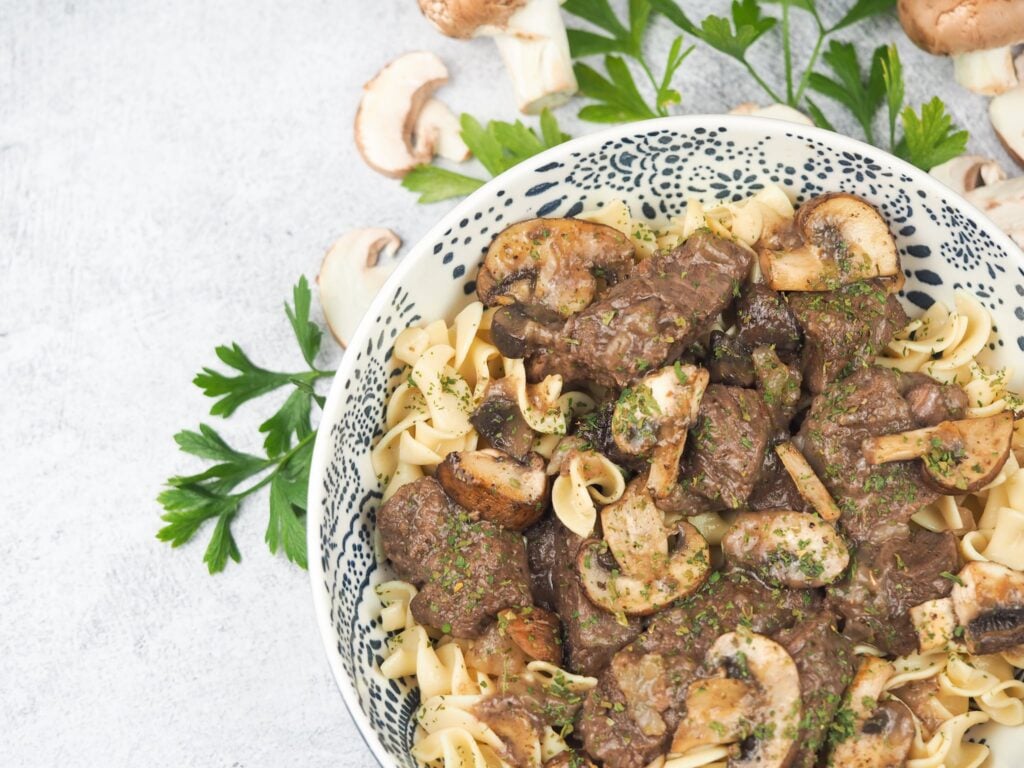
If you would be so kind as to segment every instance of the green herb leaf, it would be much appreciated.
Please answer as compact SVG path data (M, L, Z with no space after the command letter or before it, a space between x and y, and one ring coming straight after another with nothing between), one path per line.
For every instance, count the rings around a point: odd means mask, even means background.
M733 0L731 7L731 24L727 18L711 15L705 18L701 23L700 28L693 31L695 35L714 48L736 59L743 60L746 52L753 43L776 25L777 21L773 18L763 16L758 0Z
M571 55L575 58L581 58L593 55L602 55L610 53L625 52L623 41L587 31L574 29L568 29L567 34L569 42Z
M282 474L275 476L270 486L270 516L265 538L268 547L273 554L282 549L287 559L303 568L307 567L305 515L300 517L292 500L294 494L289 487L291 483Z
M832 79L818 73L812 73L807 82L812 89L844 105L860 123L869 142L874 142L873 119L885 96L885 85L883 77L882 61L886 54L886 47L880 47L874 51L869 74L865 77L862 73L855 48L852 44L833 41L822 58L836 76L837 80Z
M889 132L890 147L896 147L896 128L897 118L904 101L905 94L901 63L897 48L893 43L886 48L886 54L882 62L883 80L885 84Z
M275 457L287 451L292 446L292 435L300 439L310 434L312 430L310 422L312 405L312 398L308 391L296 388L276 413L260 425L259 431L266 434L264 446L269 457Z
M194 378L193 383L201 389L207 397L218 398L209 412L213 415L228 417L242 404L273 391L289 382L292 374L275 373L259 367L252 363L236 342L228 346L218 346L215 350L217 357L224 363L241 374L237 376L229 376L210 368L205 368Z
M470 194L484 184L484 180L451 171L437 166L421 164L417 166L403 178L401 185L407 189L421 194L417 199L417 203L429 203Z
M617 39L623 39L629 36L628 32L618 19L607 0L566 0L561 7L564 11L587 21L609 32Z
M626 64L620 57L605 56L605 64L612 79L608 80L590 66L580 63L575 64L575 71L580 92L600 103L586 106L579 113L579 118L593 122L623 122L658 117L657 113L649 107L640 95Z
M875 15L893 10L896 5L896 0L858 0L837 23L830 28L830 33L853 25Z
M218 518L214 531L204 556L203 561L207 564L209 573L213 574L222 571L226 565L228 558L237 563L242 559L231 531L230 526L235 514L235 510L221 514Z
M824 129L834 131L834 127L818 106L814 102L808 98L806 101L806 108L815 125Z
M285 310L294 332L304 359L310 368L314 368L314 361L320 349L322 337L322 332L318 326L309 319L311 300L311 293L306 278L302 275L293 289L293 306L285 305Z
M904 108L901 114L904 132L904 139L896 148L897 154L926 171L965 152L969 135L966 130L957 130L952 124L952 118L946 111L944 103L937 97L933 97L930 101L922 105L919 116L910 106Z

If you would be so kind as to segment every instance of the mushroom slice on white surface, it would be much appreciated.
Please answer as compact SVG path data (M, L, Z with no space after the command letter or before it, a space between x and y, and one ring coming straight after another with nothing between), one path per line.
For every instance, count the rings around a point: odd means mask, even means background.
M1010 46L1004 46L999 48L979 50L953 56L955 80L962 86L976 93L993 96L1000 94L1016 86L1018 82Z
M1006 172L994 159L976 155L962 155L932 168L928 173L961 195L980 187L992 184L1006 179Z
M358 151L369 166L385 176L401 178L419 164L429 162L433 155L433 147L414 145L413 136L422 109L435 90L448 80L448 71L443 62L432 52L417 51L402 55L385 66L365 85L355 120L355 139Z
M1020 246L1024 249L1024 176L1019 176L979 187L965 194L965 198L981 210L1001 229L1005 232Z
M1024 167L1024 83L993 98L989 105L989 114L992 125L1000 141L1017 164Z
M419 0L421 11L443 34L455 38L486 36L494 39L512 80L518 106L526 114L536 114L547 107L556 107L566 102L577 89L565 27L561 16L559 0Z
M437 99L429 99L419 113L414 130L414 142L416 155L422 153L440 157L453 162L463 162L469 159L471 153L461 136L461 126L458 116L445 104Z
M762 107L752 102L745 102L734 107L728 114L761 117L783 120L804 125L813 126L813 121L803 113L785 104L777 103Z
M323 260L317 280L322 310L331 333L341 346L345 347L376 294L397 265L398 259L394 258L402 242L391 230L384 228L361 228L347 232L329 249Z

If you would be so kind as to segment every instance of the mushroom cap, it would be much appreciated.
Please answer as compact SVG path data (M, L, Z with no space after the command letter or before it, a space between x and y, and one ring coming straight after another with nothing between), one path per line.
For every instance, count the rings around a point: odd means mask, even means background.
M908 37L917 45L930 53L941 54L955 54L1010 45L1024 40L1024 3L1013 0L898 0L899 18Z
M437 467L436 478L449 497L457 503L483 519L511 530L523 530L536 521L544 512L548 496L548 483L543 460L536 454L529 455L525 461L520 462L504 452L493 449L483 449L474 451L450 452Z
M514 13L526 4L528 0L418 0L421 12L444 35L455 38L468 38L473 36L479 28L488 26L503 27Z
M965 565L958 575L959 582L952 589L951 598L958 623L964 627L967 647L971 653L988 654L1010 649L1024 642L1024 575L997 563L972 561Z

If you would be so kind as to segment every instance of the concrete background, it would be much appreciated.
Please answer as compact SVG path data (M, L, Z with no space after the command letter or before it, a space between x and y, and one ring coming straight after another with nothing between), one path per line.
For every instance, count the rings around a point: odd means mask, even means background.
M297 275L315 276L322 252L351 226L388 225L411 245L448 206L417 206L408 192L364 167L355 152L350 130L361 84L394 55L416 47L433 49L449 63L453 81L440 94L452 106L484 118L514 116L503 72L489 40L461 43L440 37L421 19L413 1L149 0L2 0L0 7L0 462L0 760L4 765L363 766L373 762L345 711L325 662L304 572L267 552L263 539L267 516L265 497L246 506L233 527L244 561L211 578L200 561L209 533L177 552L154 539L160 511L154 499L165 477L196 467L170 440L173 433L207 419L208 402L189 382L199 367L213 363L212 346L236 339L258 363L284 368L301 364L281 308ZM988 129L983 100L955 87L949 61L929 59L904 42L893 19L860 26L847 35L867 47L900 38L912 103L941 94L960 123L975 131L971 149L1003 157ZM678 80L687 112L720 112L760 94L735 64L701 47L684 65ZM220 429L243 446L258 449L256 428L276 404L247 406ZM648 40L660 63L673 32L662 22ZM756 63L775 82L781 65L766 45ZM565 109L558 116L575 136L586 130ZM827 17L838 17L834 3L823 3Z

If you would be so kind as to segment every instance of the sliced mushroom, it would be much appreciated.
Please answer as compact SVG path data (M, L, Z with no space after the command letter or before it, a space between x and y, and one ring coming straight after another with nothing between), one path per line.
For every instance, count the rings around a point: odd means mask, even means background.
M558 0L419 0L421 11L445 35L456 38L487 36L494 38L511 78L520 110L528 114L536 114L546 107L556 107L566 102L577 89L567 37Z
M794 483L799 493L815 510L823 519L829 522L834 522L840 518L841 511L829 492L800 451L790 442L780 443L775 448L776 452Z
M918 646L921 653L926 653L937 650L950 650L960 646L956 640L957 622L952 598L946 597L927 601L911 608L908 612L918 638Z
M1024 4L1005 0L974 0L968 3L961 0L899 0L898 7L900 21L909 38L917 45L930 53L943 54L955 54L1009 45L1024 40Z
M766 282L773 290L790 291L817 291L832 290L842 285L875 277L894 277L902 275L894 240L883 217L866 201L852 194L838 193L818 196L798 208L793 224L802 241L798 247L782 250L766 247L762 242L759 248L760 266Z
M1024 168L1024 83L992 99L989 105L989 114L992 125L1000 141L1015 162Z
M317 279L322 310L331 333L341 346L345 347L373 299L397 265L398 260L394 258L401 245L401 240L391 230L383 228L363 228L349 231L336 241L324 256Z
M710 570L709 547L695 527L685 522L679 522L676 527L676 541L674 546L669 545L667 563L660 573L647 580L626 576L610 563L609 545L600 539L587 539L579 548L576 563L582 586L588 598L597 605L613 613L634 616L651 615L673 601L696 591L706 579Z
M499 622L498 626L508 635L516 646L529 658L561 666L563 657L561 642L561 623L557 614L539 607L529 607L516 610L509 609L498 613Z
M1024 176L1018 176L1004 181L1000 181L975 189L965 195L966 199L977 207L991 219L999 228L1005 232L1020 246L1024 249Z
M414 129L414 144L416 155L427 154L432 157L437 156L458 163L468 160L472 153L461 137L461 127L459 119L447 105L436 99L429 99L420 111Z
M616 446L623 454L648 458L650 462L647 487L656 498L667 496L677 483L680 459L685 446L687 431L697 418L701 401L709 381L709 371L699 367L676 362L673 366L665 367L650 374L623 390L614 409L611 422L611 433Z
M571 749L561 752L543 764L543 768L596 768L595 764L587 757Z
M706 744L743 744L727 763L730 768L782 768L790 762L802 713L800 678L795 662L782 646L767 637L749 632L730 632L720 636L705 655L705 666L722 670L728 677L717 682L709 680L692 683L687 693L687 715L680 724L673 739L671 752L681 752ZM718 729L709 719L706 708L717 705L728 718Z
M993 184L1006 179L1006 174L1002 167L993 159L976 155L961 155L937 166L932 167L929 174L960 194L964 194L982 186Z
M1009 457L1013 430L1013 412L1005 411L992 416L943 422L932 427L865 439L862 443L863 454L870 465L921 458L924 481L940 493L956 495L977 491L995 478Z
M651 498L643 489L642 480L638 478L629 484L619 500L604 507L601 512L603 538L624 575L641 580L649 580L665 569L668 563L668 540L664 527L664 515L655 505Z
M508 454L521 461L527 456L533 446L535 434L523 416L511 380L505 376L504 378L492 380L485 391L484 397L470 419L480 436L487 440L492 447Z
M792 588L815 588L830 584L840 577L849 563L849 551L833 526L826 523L814 514L781 510L777 511L746 513L739 516L722 539L722 550L728 563L756 571L768 580Z
M954 68L954 76L958 84L976 93L993 96L1000 94L1016 86L1018 83L1010 45L997 48L978 50L953 56Z
M419 51L405 54L391 62L366 84L355 119L355 139L358 150L366 163L381 174L394 178L401 178L418 164L429 162L432 156L432 147L415 147L413 141L413 135L421 110L434 91L448 80L448 70L437 56L429 52Z
M548 483L543 459L534 453L524 462L519 462L503 452L492 449L449 453L436 469L436 479L451 499L480 518L512 530L523 530L540 518L546 506L548 494Z
M853 733L839 737L830 757L829 765L863 768L893 768L904 765L914 740L915 727L912 713L903 702L892 699L883 701L885 685L895 672L892 665L881 659L869 656L864 658L845 697L844 708L854 716Z
M1024 643L1024 574L996 563L975 561L967 564L959 573L951 594L954 609L958 623L964 628L965 641L969 652L976 654L996 653Z
M484 305L538 304L564 318L581 310L590 304L603 286L613 284L626 276L634 261L634 248L626 236L609 226L571 219L542 219L529 220L512 225L499 233L489 247L477 279L477 294Z

